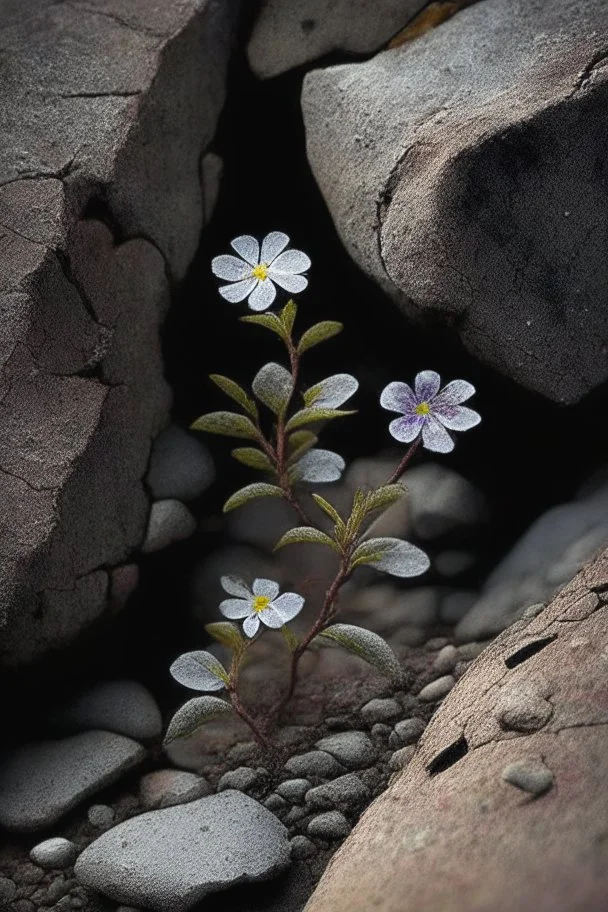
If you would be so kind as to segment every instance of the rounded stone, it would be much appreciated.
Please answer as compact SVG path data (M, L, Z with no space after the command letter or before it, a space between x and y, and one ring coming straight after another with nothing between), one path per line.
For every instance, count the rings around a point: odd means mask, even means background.
M310 836L327 840L334 840L344 838L350 833L351 827L344 815L338 811L330 811L313 817L308 824L307 828L307 832Z
M232 789L243 792L247 792L254 790L260 786L264 777L262 773L258 770L243 766L236 769L227 771L220 779L217 786L217 791L221 792L227 789Z
M100 804L90 806L87 812L87 817L90 824L99 829L108 829L113 825L115 818L115 811L109 806Z
M0 904L4 904L8 905L15 897L17 892L17 887L14 881L4 875L0 875Z
M170 498L187 502L200 496L213 482L215 475L213 462L207 449L201 441L177 426L171 425L158 436L153 445L150 458L150 464L146 481L154 499L159 500Z
M360 713L365 722L369 724L391 722L399 718L402 712L400 704L395 700L390 697L385 699L372 699L360 709Z
M502 780L532 795L541 795L550 789L553 784L553 774L541 760L531 758L514 762L504 767L502 771Z
M441 649L438 653L433 664L433 671L437 672L440 674L448 674L454 670L458 660L458 649L452 644L448 644Z
M152 740L162 733L162 717L156 701L148 689L137 681L125 679L100 682L62 706L51 715L52 724L64 730L77 731L100 729L118 733L137 740Z
M304 859L316 854L317 849L314 843L304 835L295 835L290 841L291 858L298 860Z
M393 771L398 771L404 768L411 760L415 752L415 745L409 745L399 749L392 754L389 760L389 768Z
M326 778L332 778L344 772L344 767L329 753L323 750L315 750L291 757L285 764L284 769L295 777Z
M424 731L425 726L422 720L415 717L411 717L395 724L394 731L398 738L401 746L409 745L417 741Z
M359 769L369 766L376 760L377 750L367 734L359 731L346 731L329 736L316 743L316 747L331 754L335 759L349 769Z
M554 712L551 704L532 688L524 688L518 689L503 690L495 710L498 721L504 729L527 733L539 730L548 722Z
M447 695L453 687L455 683L455 678L451 675L445 675L428 684L423 688L418 695L420 700L427 702L434 702L441 699Z
M145 539L141 549L143 553L152 553L163 549L174 543L190 537L196 529L196 522L192 514L186 506L180 501L173 499L159 500L152 504Z
M167 807L188 802L203 797L211 792L211 788L207 780L191 772L171 769L152 771L141 778L139 785L139 796L142 806L147 810Z
M72 865L77 857L78 851L73 842L61 837L55 837L44 841L33 847L29 856L32 862L38 866L45 869L59 869L68 867Z
M336 808L347 809L359 806L369 799L370 794L368 789L355 774L349 773L334 780L311 789L305 796L306 804L313 809L323 810Z
M276 791L281 797L293 803L300 803L304 801L304 796L311 789L311 784L309 780L302 778L287 780L277 786Z

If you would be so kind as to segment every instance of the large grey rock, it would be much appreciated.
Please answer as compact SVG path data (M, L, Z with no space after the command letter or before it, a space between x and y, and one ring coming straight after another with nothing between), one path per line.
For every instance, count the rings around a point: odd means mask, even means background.
M121 774L137 765L146 755L145 749L132 740L120 735L103 731L92 731L57 741L39 742L22 747L7 756L0 767L0 826L19 832L31 832L51 825L89 796L117 780Z
M260 881L272 878L289 864L290 852L286 829L273 814L251 798L238 792L226 791L187 804L146 813L118 825L93 842L80 856L75 867L76 878L83 884L119 902L163 912L184 912L211 893L240 883Z
M201 441L175 425L171 425L162 432L156 440L152 448L150 464L146 481L155 500L171 498L186 502L194 499L204 492L214 480L215 474L213 463L208 450Z
M541 516L522 537L488 578L477 600L456 627L456 634L460 641L482 640L503 630L529 607L549 600L561 586L570 581L580 569L608 540L608 484L604 484L581 499L554 507Z
M162 730L162 718L157 704L151 693L139 682L128 680L117 680L99 683L81 694L52 714L51 721L53 725L74 731L80 731L88 729L102 729L119 733L137 740L146 740L158 737Z
M552 0L487 0L473 5L415 41L381 53L369 61L313 71L305 77L302 99L309 161L342 240L354 260L411 315L442 314L474 354L523 385L559 402L574 403L608 378L606 350L608 269L604 240L608 225L607 187L596 177L606 165L607 154L603 125L608 107L606 51L608 36L608 8L603 0Z
M69 642L106 612L111 597L109 575L142 544L149 505L143 485L151 442L167 422L169 398L163 375L158 329L168 303L167 274L182 276L197 246L202 218L199 160L213 135L222 102L232 20L239 5L206 0L181 0L177 3L105 0L57 4L48 0L4 5L0 14L5 78L1 119L4 140L0 154L0 217L3 270L0 282L0 533L0 664L20 666ZM97 222L78 221L89 204L123 237L138 237L116 247L110 230Z
M262 78L271 77L334 51L339 51L363 54L377 50L399 31L425 4L426 0L377 0L372 5L366 0L301 0L297 4L287 0L265 0L256 21L247 49L248 59L255 74Z

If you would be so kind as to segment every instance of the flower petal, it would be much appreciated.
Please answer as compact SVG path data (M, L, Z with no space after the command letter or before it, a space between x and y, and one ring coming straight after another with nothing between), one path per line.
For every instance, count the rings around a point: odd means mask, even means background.
M262 242L260 261L269 266L275 258L285 249L289 242L289 238L285 233L276 231L266 235Z
M225 670L214 656L204 651L193 651L179 656L170 667L170 674L177 682L188 688L199 691L213 691L223 689L226 685L225 680L211 669L216 669L225 676Z
M436 396L439 390L441 381L439 374L431 370L427 370L418 373L415 379L415 392L418 402L428 402Z
M284 593L279 598L274 601L272 606L279 615L284 623L286 623L294 618L301 610L304 604L304 598L298 594L294 593Z
M481 416L475 411L465 406L448 406L442 405L438 407L433 403L433 413L436 417L446 428L456 431L465 431L477 425L481 422Z
M232 303L236 303L245 299L255 287L256 283L256 278L251 278L229 285L223 286L218 289L220 294L228 301Z
M268 627L272 629L278 629L283 626L284 621L280 614L275 610L272 604L256 614L262 622Z
M306 482L323 483L335 481L340 478L345 467L345 461L339 454L325 449L313 448L302 457L292 469L292 479Z
M276 290L274 285L268 278L258 282L248 300L249 308L256 311L262 311L271 306L276 296Z
M307 390L305 396L305 401L307 406L318 408L338 408L357 391L359 384L354 376L344 373L330 376Z
M246 618L243 624L243 629L246 635L251 638L254 637L258 630L260 625L259 614L253 614Z
M227 594L241 598L251 599L252 595L252 591L239 576L225 575L220 578L221 586Z
M253 266L259 265L260 259L260 251L258 242L254 237L246 235L238 237L231 241L231 245L236 252L248 263Z
M263 596L273 600L278 595L280 587L278 583L274 581L262 578L254 580L252 589L255 596Z
M436 452L445 453L451 452L454 448L454 441L439 421L429 414L422 430L423 447Z
M467 381L463 380L455 380L448 383L437 395L434 402L434 406L439 404L452 405L458 405L465 401L474 395L476 391L474 386Z
M417 404L416 398L410 386L404 382L395 381L388 384L382 392L380 399L380 404L384 409L405 414L409 414L413 412Z
M251 268L246 262L239 258L229 255L221 255L212 259L212 273L221 279L232 282L236 282L251 277Z
M403 443L411 443L418 435L425 424L426 420L424 416L415 415L408 415L392 420L389 425L389 430L392 436L397 440Z
M273 260L272 265L273 271L293 274L301 273L307 270L311 267L311 260L303 251L292 249L283 252Z
M300 293L308 286L308 280L305 276L277 272L271 267L268 271L268 276L283 289L291 293Z
M230 619L241 619L246 617L252 612L251 599L228 599L221 602L219 606L220 612L226 617Z

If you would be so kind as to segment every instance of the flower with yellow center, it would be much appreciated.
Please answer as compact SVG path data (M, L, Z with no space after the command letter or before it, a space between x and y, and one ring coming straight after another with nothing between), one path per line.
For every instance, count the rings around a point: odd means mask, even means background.
M220 611L226 617L232 620L243 620L243 631L250 638L255 636L259 629L261 623L270 628L279 629L293 619L302 609L305 598L295 593L285 593L279 596L279 585L274 581L266 579L256 579L250 589L240 578L225 576L221 579L222 588L232 597L221 602Z

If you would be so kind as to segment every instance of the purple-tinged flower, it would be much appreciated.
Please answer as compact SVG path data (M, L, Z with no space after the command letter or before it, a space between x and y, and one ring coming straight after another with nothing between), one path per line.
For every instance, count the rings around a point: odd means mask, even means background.
M381 394L380 403L384 409L401 413L402 417L393 420L389 426L390 434L401 443L412 443L421 433L424 448L444 454L454 449L454 441L449 431L465 431L480 423L481 417L476 411L461 404L475 394L475 388L466 380L455 380L450 382L440 391L441 380L437 372L428 370L417 373L414 390L405 382L393 382L387 385Z

